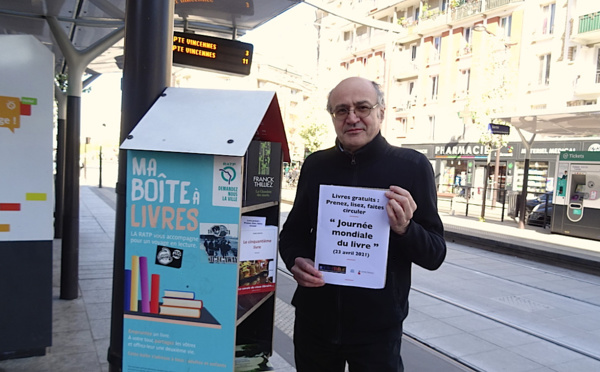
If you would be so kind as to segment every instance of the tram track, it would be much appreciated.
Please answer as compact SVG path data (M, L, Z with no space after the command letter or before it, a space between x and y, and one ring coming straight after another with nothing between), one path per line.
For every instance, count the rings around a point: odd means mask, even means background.
M476 302L469 303L444 295L438 291L413 285L410 289L428 297L463 310L469 313L489 320L501 326L510 328L533 337L538 340L552 344L583 356L600 362L600 354L586 351L575 345L561 340L556 337L532 329L506 316L497 316L491 311L486 311L479 307ZM600 307L599 298L586 299L573 296L567 293L568 289L559 290L551 289L546 286L537 285L520 280L510 278L494 273L494 269L485 270L485 266L481 267L475 267L457 263L447 258L444 265L475 274L480 278L486 278L532 290L541 295L556 296L557 300L561 299L590 308L593 313L600 313ZM462 250L454 245L452 249L483 258L545 275L557 278L557 282L561 280L570 280L585 286L600 286L600 276L596 282L595 277L590 275L589 279L584 278L587 274L582 274L576 271L572 273L565 272L561 267L552 271L553 266L545 263L536 265L535 261L528 265L527 261L507 259L503 259L501 254L489 255L485 253L478 255L475 248ZM514 294L513 298L520 298ZM413 335L417 340L419 336Z
M455 367L456 370L467 372L477 372L479 370L456 358L449 354L435 348L410 334L404 333L403 336L403 343L410 343L412 347L420 348L425 353L432 355L436 358L443 360L447 363ZM277 302L277 310L285 314L284 316L291 317L293 316L293 309L291 304L284 300L278 297ZM275 324L279 329L289 337L293 339L293 327L289 325L294 323L287 320L281 320ZM293 275L286 269L278 268L278 275L283 275L286 279L293 280ZM408 344L404 347L410 347Z
M467 246L449 246L449 248L460 253L458 257L448 256L444 265L451 270L450 276L455 275L459 277L489 283L512 288L515 292L508 292L505 298L484 293L482 299L487 302L479 303L470 297L463 299L459 296L449 295L443 284L440 288L434 280L429 279L433 273L423 273L423 281L413 282L412 290L423 296L458 309L467 316L478 317L503 328L512 330L507 332L517 332L538 342L546 344L553 350L564 349L564 353L589 359L591 364L600 362L600 354L593 349L583 347L571 338L555 334L560 328L542 328L527 322L526 318L513 317L508 313L494 311L489 305L495 301L506 300L504 308L532 305L534 309L523 309L526 317L536 313L538 305L548 306L549 311L554 311L542 299L569 303L576 307L583 307L595 314L600 314L600 296L581 296L569 293L570 288L583 287L600 288L600 276L567 269L547 263L529 260L487 251L480 251L476 248ZM421 335L419 331L411 332L416 328L407 327L404 334L421 347L458 364L468 371L482 371L480 364L461 354L470 352L464 349L458 353L453 348L449 349L427 335ZM536 281L527 279L538 275L547 279ZM530 293L531 303L517 303L521 300L526 302L530 298L522 293ZM513 267L516 274L503 275L504 272L510 272ZM292 278L288 271L279 271ZM550 282L564 284L554 286ZM411 309L420 310L414 307L411 301ZM463 254L470 255L466 259ZM514 300L516 303L507 303Z
M478 274L519 285L530 288L578 302L596 307L600 310L600 303L579 298L557 291L550 290L546 288L527 283L522 282L486 272L462 265L451 262L445 262L444 265L450 265L478 273ZM579 278L572 275L568 275L553 271L538 268L528 265L521 264L505 260L495 258L494 260L512 265L517 266L542 273L554 276L559 278L572 280L587 285L591 285L600 286L600 280L596 282Z
M524 327L520 326L515 323L507 321L497 317L492 316L476 309L446 298L440 296L422 289L412 287L411 289L431 298L433 298L466 311L472 314L485 318L503 326L512 328L513 329L524 333L534 337L537 339L542 340L571 351L585 357L600 361L600 357L555 339L546 336L538 332L533 331ZM412 335L413 338L419 339L417 335ZM426 342L421 340L421 342L431 346ZM442 351L434 347L433 348L441 352Z

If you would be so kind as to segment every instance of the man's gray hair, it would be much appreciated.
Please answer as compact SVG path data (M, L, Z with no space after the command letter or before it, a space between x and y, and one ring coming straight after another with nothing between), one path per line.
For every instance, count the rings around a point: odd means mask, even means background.
M377 103L380 107L385 108L385 106L384 95L380 85L374 81L370 81L373 86L376 92L377 98ZM327 108L326 106L327 111L331 114L333 110L331 106L330 98L331 94L335 88L335 86L329 93L327 97Z

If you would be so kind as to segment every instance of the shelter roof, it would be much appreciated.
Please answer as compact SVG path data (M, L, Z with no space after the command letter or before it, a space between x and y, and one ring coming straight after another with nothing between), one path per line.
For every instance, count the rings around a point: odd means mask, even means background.
M125 26L125 12L126 0L20 0L16 1L0 1L0 35L13 34L27 34L32 35L49 48L55 54L55 71L63 74L66 70L65 58L52 34L46 18L54 17L71 40L72 44L77 50L82 51L92 46L115 30ZM234 39L259 26L299 3L301 0L217 0L209 2L190 0L175 0L174 29L180 31L186 30L206 35ZM91 75L119 71L119 60L123 54L123 39L99 56L88 66L88 71Z
M546 136L575 137L597 136L600 135L600 110L594 107L580 106L565 108L558 110L548 110L538 114L534 112L513 113L499 117L501 119L511 124L516 128L534 134L538 134Z

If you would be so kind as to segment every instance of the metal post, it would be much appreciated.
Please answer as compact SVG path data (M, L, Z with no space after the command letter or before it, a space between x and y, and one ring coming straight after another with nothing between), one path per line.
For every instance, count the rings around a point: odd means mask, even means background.
M121 144L127 136L168 85L171 73L174 0L128 0L126 4L126 24L125 47L122 89L122 112L120 138ZM121 371L123 359L123 302L126 206L127 151L121 150L119 154L119 162L118 179L116 189L117 199L113 269L113 283L110 343L108 353L109 371Z
M517 131L526 149L524 165L523 180L521 195L521 204L519 210L519 218L518 229L524 229L525 227L526 198L527 197L528 181L530 162L531 150L531 146L536 136L535 132L530 140L526 140L521 130L517 127ZM537 116L533 119L537 122ZM522 118L522 123L525 119Z
M60 293L60 299L72 300L78 297L79 222L79 175L80 137L82 77L86 66L95 58L121 38L123 30L119 29L112 32L99 41L94 48L89 49L84 53L77 51L63 30L63 28L55 17L49 16L45 18L54 37L67 61L68 69L67 108L67 123L65 144L64 195L64 206L62 236Z
M484 172L484 183L481 208L480 221L483 222L485 221L485 212L487 193L488 182L489 174L489 170L491 158L491 150L489 150L486 164Z
M519 229L525 229L526 207L526 201L528 185L529 168L530 166L529 151L527 151L526 157L524 163L523 182L521 202L519 214L520 218L519 219L519 226L518 224Z
M496 151L495 163L494 176L494 180L492 190L493 194L492 201L492 208L494 208L496 204L497 200L497 193L499 189L500 191L499 179L500 157L501 150L503 146L500 146Z
M99 188L102 188L102 145L100 145L99 150Z

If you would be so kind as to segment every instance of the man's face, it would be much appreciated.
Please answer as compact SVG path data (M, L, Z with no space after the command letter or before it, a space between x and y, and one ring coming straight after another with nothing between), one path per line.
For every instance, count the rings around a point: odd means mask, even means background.
M365 79L355 77L344 80L334 88L329 97L329 104L333 112L344 108L350 110L346 118L332 117L333 122L337 137L345 150L352 153L369 143L379 132L383 119L384 108L380 106L373 108L367 116L360 118L354 110L358 108L368 108L377 105L377 94L371 82Z

